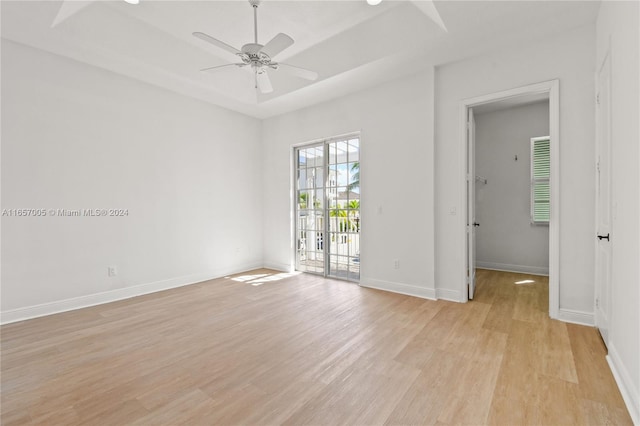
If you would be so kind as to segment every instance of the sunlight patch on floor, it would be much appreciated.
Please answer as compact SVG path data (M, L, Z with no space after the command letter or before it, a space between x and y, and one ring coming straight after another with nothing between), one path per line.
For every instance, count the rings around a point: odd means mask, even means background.
M295 272L285 273L286 272L270 274L265 273L253 274L247 274L234 277L224 277L229 278L233 281L245 283L250 284L253 286L259 286L267 283L279 281L293 276L299 275L302 272L294 271Z

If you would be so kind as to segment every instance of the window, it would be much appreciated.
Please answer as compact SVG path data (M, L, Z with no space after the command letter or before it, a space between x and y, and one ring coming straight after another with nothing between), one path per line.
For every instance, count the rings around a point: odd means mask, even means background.
M533 224L548 225L550 216L550 139L548 135L545 137L531 138L531 221Z

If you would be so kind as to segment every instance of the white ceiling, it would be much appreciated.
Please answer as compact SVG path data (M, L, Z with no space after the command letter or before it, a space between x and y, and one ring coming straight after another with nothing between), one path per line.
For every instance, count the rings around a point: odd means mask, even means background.
M365 0L319 1L286 1L264 0L258 11L259 40L263 45L280 31L295 39L295 44L277 56L276 60L316 71L321 77L314 83L276 71L269 71L275 92L267 95L257 95L250 72L233 67L214 73L199 72L201 68L238 61L233 55L193 37L191 32L202 31L237 48L253 40L253 13L248 1L177 1L143 0L137 6L120 1L4 1L0 3L2 18L2 37L17 42L61 55L250 115L263 118L294 110L417 72L424 68L459 60L500 48L529 42L594 22L599 5L598 1L439 1L433 2L448 31L442 29L424 13L426 0L408 1L384 0L379 6L368 6Z

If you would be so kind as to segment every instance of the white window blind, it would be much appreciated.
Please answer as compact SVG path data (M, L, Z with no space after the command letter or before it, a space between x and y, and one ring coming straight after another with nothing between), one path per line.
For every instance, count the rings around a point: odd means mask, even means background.
M547 135L546 137L531 138L531 222L534 224L548 224L550 216L550 139Z

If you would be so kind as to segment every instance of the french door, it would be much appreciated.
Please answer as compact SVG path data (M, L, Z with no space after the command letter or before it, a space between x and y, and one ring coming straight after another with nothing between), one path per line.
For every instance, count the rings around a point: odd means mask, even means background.
M299 147L295 150L296 244L296 270L354 281L358 281L360 277L360 143L359 136L355 134Z

